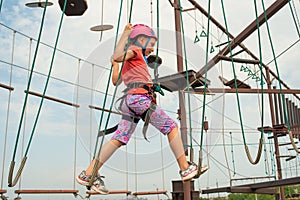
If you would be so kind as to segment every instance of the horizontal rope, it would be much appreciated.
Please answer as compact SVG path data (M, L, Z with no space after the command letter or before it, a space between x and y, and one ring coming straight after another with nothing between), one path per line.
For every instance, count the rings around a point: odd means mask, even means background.
M103 66L98 65L89 61L74 55L65 51L61 50L57 48L56 47L56 51L60 52L64 54L74 58L79 59L89 64L94 65L98 67L103 68ZM17 31L10 27L2 23L0 23L0 25L21 35L25 37L34 41L38 41L37 40L21 32ZM54 47L46 43L42 42L39 43L41 44L48 47L52 49L54 49ZM109 70L111 68L105 68Z

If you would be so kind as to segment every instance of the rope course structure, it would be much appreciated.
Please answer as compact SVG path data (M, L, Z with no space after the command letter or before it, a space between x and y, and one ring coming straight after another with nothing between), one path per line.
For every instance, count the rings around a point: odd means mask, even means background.
M240 193L269 194L285 199L284 186L300 184L298 169L299 160L300 118L299 97L300 89L292 89L281 79L286 76L281 70L282 61L292 49L298 47L300 38L299 7L299 2L292 0L278 0L266 3L262 0L252 2L254 19L236 37L229 32L233 30L225 0L219 2L221 11L218 19L223 21L223 26L213 15L211 7L215 2L207 1L207 12L196 0L168 0L174 9L176 36L177 73L162 77L158 77L158 68L161 63L155 62L153 67L155 77L152 81L170 92L177 92L179 107L178 114L182 139L186 154L191 162L198 161L198 176L199 191L194 191L193 180L182 184L182 192L173 188L172 199L184 194L184 199L194 199L191 195L195 192L198 200L200 194L223 193ZM37 40L6 25L6 21L1 17L3 0L0 0L0 29L12 31L11 50L11 61L4 60L7 54L0 54L0 70L5 69L10 76L0 79L0 92L8 92L6 113L1 116L5 121L3 147L1 184L0 189L0 198L6 200L8 191L3 185L5 174L7 150L12 149L13 156L7 173L8 179L8 187L14 187L19 181L19 189L13 191L19 200L25 194L67 194L72 194L76 198L87 199L100 194L92 191L84 191L84 196L76 187L75 178L82 153L78 148L84 148L89 152L90 160L96 158L96 167L100 161L100 153L105 138L110 132L108 128L112 116L122 115L113 109L118 90L118 85L111 90L110 84L112 73L112 67L105 67L58 49L59 36L63 30L64 15L82 17L88 7L86 0L78 2L71 0L59 0L58 5L62 11L54 46L41 42L48 7L53 4L47 0L26 4L27 7L38 7L43 9ZM37 127L46 125L38 123L45 99L73 109L72 139L73 159L73 189L22 189L20 179L27 160L29 150ZM162 195L169 199L168 193L169 189L165 186L166 178L171 171L165 162L166 158L163 151L163 138L160 134L160 147L161 165L160 169L162 186L153 191L141 190L144 180L139 179L138 164L139 144L135 137L133 162L128 160L128 150L126 145L126 164L124 164L126 180L122 185L126 185L125 189L109 190L109 195L124 195L128 198L137 198L141 196ZM278 47L272 33L272 21L277 12L285 7L290 19L290 25L298 38L288 46ZM57 51L78 63L76 82L64 80L53 74L54 60L58 57ZM120 26L124 23L139 21L134 17L140 17L135 6L140 2L127 0L127 18L122 21L123 1L120 2L113 49L116 48ZM13 147L7 147L8 134L14 130L10 123L12 112L17 109L13 103L19 95L25 95L22 106L20 119L17 129L16 139ZM55 80L75 88L72 101L66 98L58 98L54 95L46 94L50 80ZM191 33L193 45L203 48L205 59L200 63L204 65L195 72L190 61L189 42L187 38ZM17 35L30 40L28 69L19 64ZM33 126L23 153L18 153L22 130L24 144L28 130L28 114L31 120L32 113L28 113L29 100L39 100L33 122ZM162 18L160 2L150 0L150 22L152 27L156 18L157 39L164 38L160 34ZM41 44L52 49L52 55L47 73L36 71ZM84 137L89 138L88 148L79 136L80 120L80 109L89 110L89 116L84 116L89 120L90 136L86 133ZM104 38L103 31L112 29L114 25L104 25L104 17L107 13L102 0L100 25L89 29L100 32L99 42L103 43ZM258 176L242 173L240 157L243 147L246 154L242 159L248 160L252 169L261 169ZM95 68L108 72L107 83L95 90ZM82 64L86 64L91 71L91 85L86 86L80 84ZM256 118L253 123L248 121L251 117L246 113L249 109L244 101L246 95L257 98L251 105L257 105L250 111ZM13 80L20 75L12 70L28 71L26 89L20 87L22 80ZM89 91L88 107L82 106L79 91L82 88ZM38 92L34 87L35 75L42 77L46 80L42 85L43 92ZM217 188L212 188L211 178L215 177L212 170L216 170L226 181L217 182ZM162 50L165 44L158 40L153 59L160 60L159 54L164 55ZM249 38L255 41L257 56L246 47ZM17 153L23 155L18 171L14 175L14 168L17 160ZM96 110L101 112L96 124L98 130L94 130L93 117ZM271 49L269 62L265 62L265 44ZM235 113L235 117L229 116L224 106L235 105L229 113ZM206 161L210 172L202 175L201 169ZM90 183L91 186L98 172L95 166ZM32 41L36 42L34 55L31 60ZM222 102L222 109L215 109L212 104ZM95 94L101 95L101 101L97 103L93 98ZM126 46L121 68L122 71L128 46ZM177 83L180 76L184 83L180 88ZM202 14L202 22L198 21L198 11ZM218 66L220 76L213 74ZM134 167L134 172L130 173L129 165ZM157 7L155 17L153 7L154 3ZM192 8L183 9L188 4L192 4ZM174 109L165 111L175 115ZM214 27L218 31L218 37L214 33ZM194 16L190 15L188 11L194 11ZM249 37L256 32L255 39ZM252 157L253 151L257 151L256 156ZM262 40L265 33L268 40ZM211 120L209 130L207 119ZM208 22L205 26L203 16ZM219 116L219 122L213 118ZM252 182L244 185L244 181ZM190 16L189 21L184 16ZM174 87L168 89L169 84ZM214 85L221 85L220 89ZM219 159L221 154L225 158ZM176 177L172 171L172 178ZM91 137L96 133L96 138ZM261 182L264 178L268 181ZM258 138L258 142L252 141ZM211 95L212 100L207 98ZM285 164L281 167L283 160ZM5 102L2 97L1 102Z

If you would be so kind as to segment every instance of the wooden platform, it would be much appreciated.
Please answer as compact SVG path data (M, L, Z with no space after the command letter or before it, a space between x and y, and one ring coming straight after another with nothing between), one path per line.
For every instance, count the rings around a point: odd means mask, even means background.
M181 72L163 77L157 79L157 80L160 84L162 88L168 91L172 92L182 90L186 88L187 88L186 72L184 71L185 72ZM191 84L191 87L194 88L200 87L204 85L205 79L202 77L201 77L197 79L196 74L197 73L193 70L188 70L188 83ZM211 84L209 80L206 80L207 85Z
M130 195L131 193L131 191L127 190L109 190L109 193L107 194L123 194ZM87 191L86 194L91 195L102 195L100 193L92 191Z
M225 86L229 86L231 88L235 88L235 83L234 79L233 79L229 81L226 79L220 76L219 77L219 78L221 81ZM243 82L238 79L236 79L237 87L239 88L243 88L250 89L251 87L247 84Z
M0 190L0 194L3 194L7 192L6 190Z
M23 189L21 190L15 190L15 193L18 194L77 194L78 192L78 190L50 190L46 189L48 190L41 189L37 190L27 189Z
M3 88L7 89L11 91L15 90L14 89L13 87L0 83L0 87Z
M154 191L147 191L137 192L133 193L134 196L145 195L149 195L162 194L167 195L167 190L158 190Z
M264 182L259 183L249 184L227 187L222 187L210 189L206 189L202 190L202 194L218 193L222 192L235 193L248 193L267 194L277 194L276 190L273 188L283 186L300 184L300 177L294 177L292 178L288 178L279 180Z
M271 132L277 134L278 137L283 136L284 136L288 133L288 129L286 125L284 124L277 124L279 125L275 125L272 127L268 126L262 127L258 127L257 130L261 132L263 128L264 133L269 133ZM273 138L273 136L270 136L270 138Z
M39 97L44 97L46 99L51 100L56 102L65 104L70 106L77 107L77 108L80 107L78 104L75 104L71 102L66 102L68 101L63 100L53 97L45 95L35 92L31 91L26 91L25 89L24 93L29 93L27 94L33 95Z

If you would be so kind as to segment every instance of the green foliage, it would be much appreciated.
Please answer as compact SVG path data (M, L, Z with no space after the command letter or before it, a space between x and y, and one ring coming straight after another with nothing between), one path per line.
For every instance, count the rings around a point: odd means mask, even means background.
M284 192L286 197L291 196L293 194L299 194L300 192L300 185L295 185L291 186L285 186L284 188Z
M231 194L229 195L227 196L229 197L221 197L209 198L209 200L257 200L255 199L260 200L275 200L275 196L273 195L265 195L257 194L257 198L256 199L255 194ZM207 198L200 198L200 200L207 200Z
M257 198L255 195L256 194L231 194L228 196L228 200L257 200L255 199L260 200L274 200L275 198L275 196L273 195L267 195L257 194Z
M269 195L257 194L257 196L254 195L256 194L230 194L226 197L221 197L209 198L209 200L275 200L275 195ZM293 194L299 194L300 192L300 185L296 185L292 186L285 186L284 188L285 196L288 197L292 195ZM207 200L207 198L200 198L200 200Z

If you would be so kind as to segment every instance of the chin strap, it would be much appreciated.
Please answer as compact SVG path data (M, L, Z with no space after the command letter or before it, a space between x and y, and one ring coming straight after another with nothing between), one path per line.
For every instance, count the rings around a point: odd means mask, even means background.
M145 58L146 58L145 54L146 48L147 47L149 43L151 38L149 36L146 43L143 47L139 42L135 41L134 44L135 45L142 48L142 53L144 57ZM145 59L146 64L147 63L147 59Z

